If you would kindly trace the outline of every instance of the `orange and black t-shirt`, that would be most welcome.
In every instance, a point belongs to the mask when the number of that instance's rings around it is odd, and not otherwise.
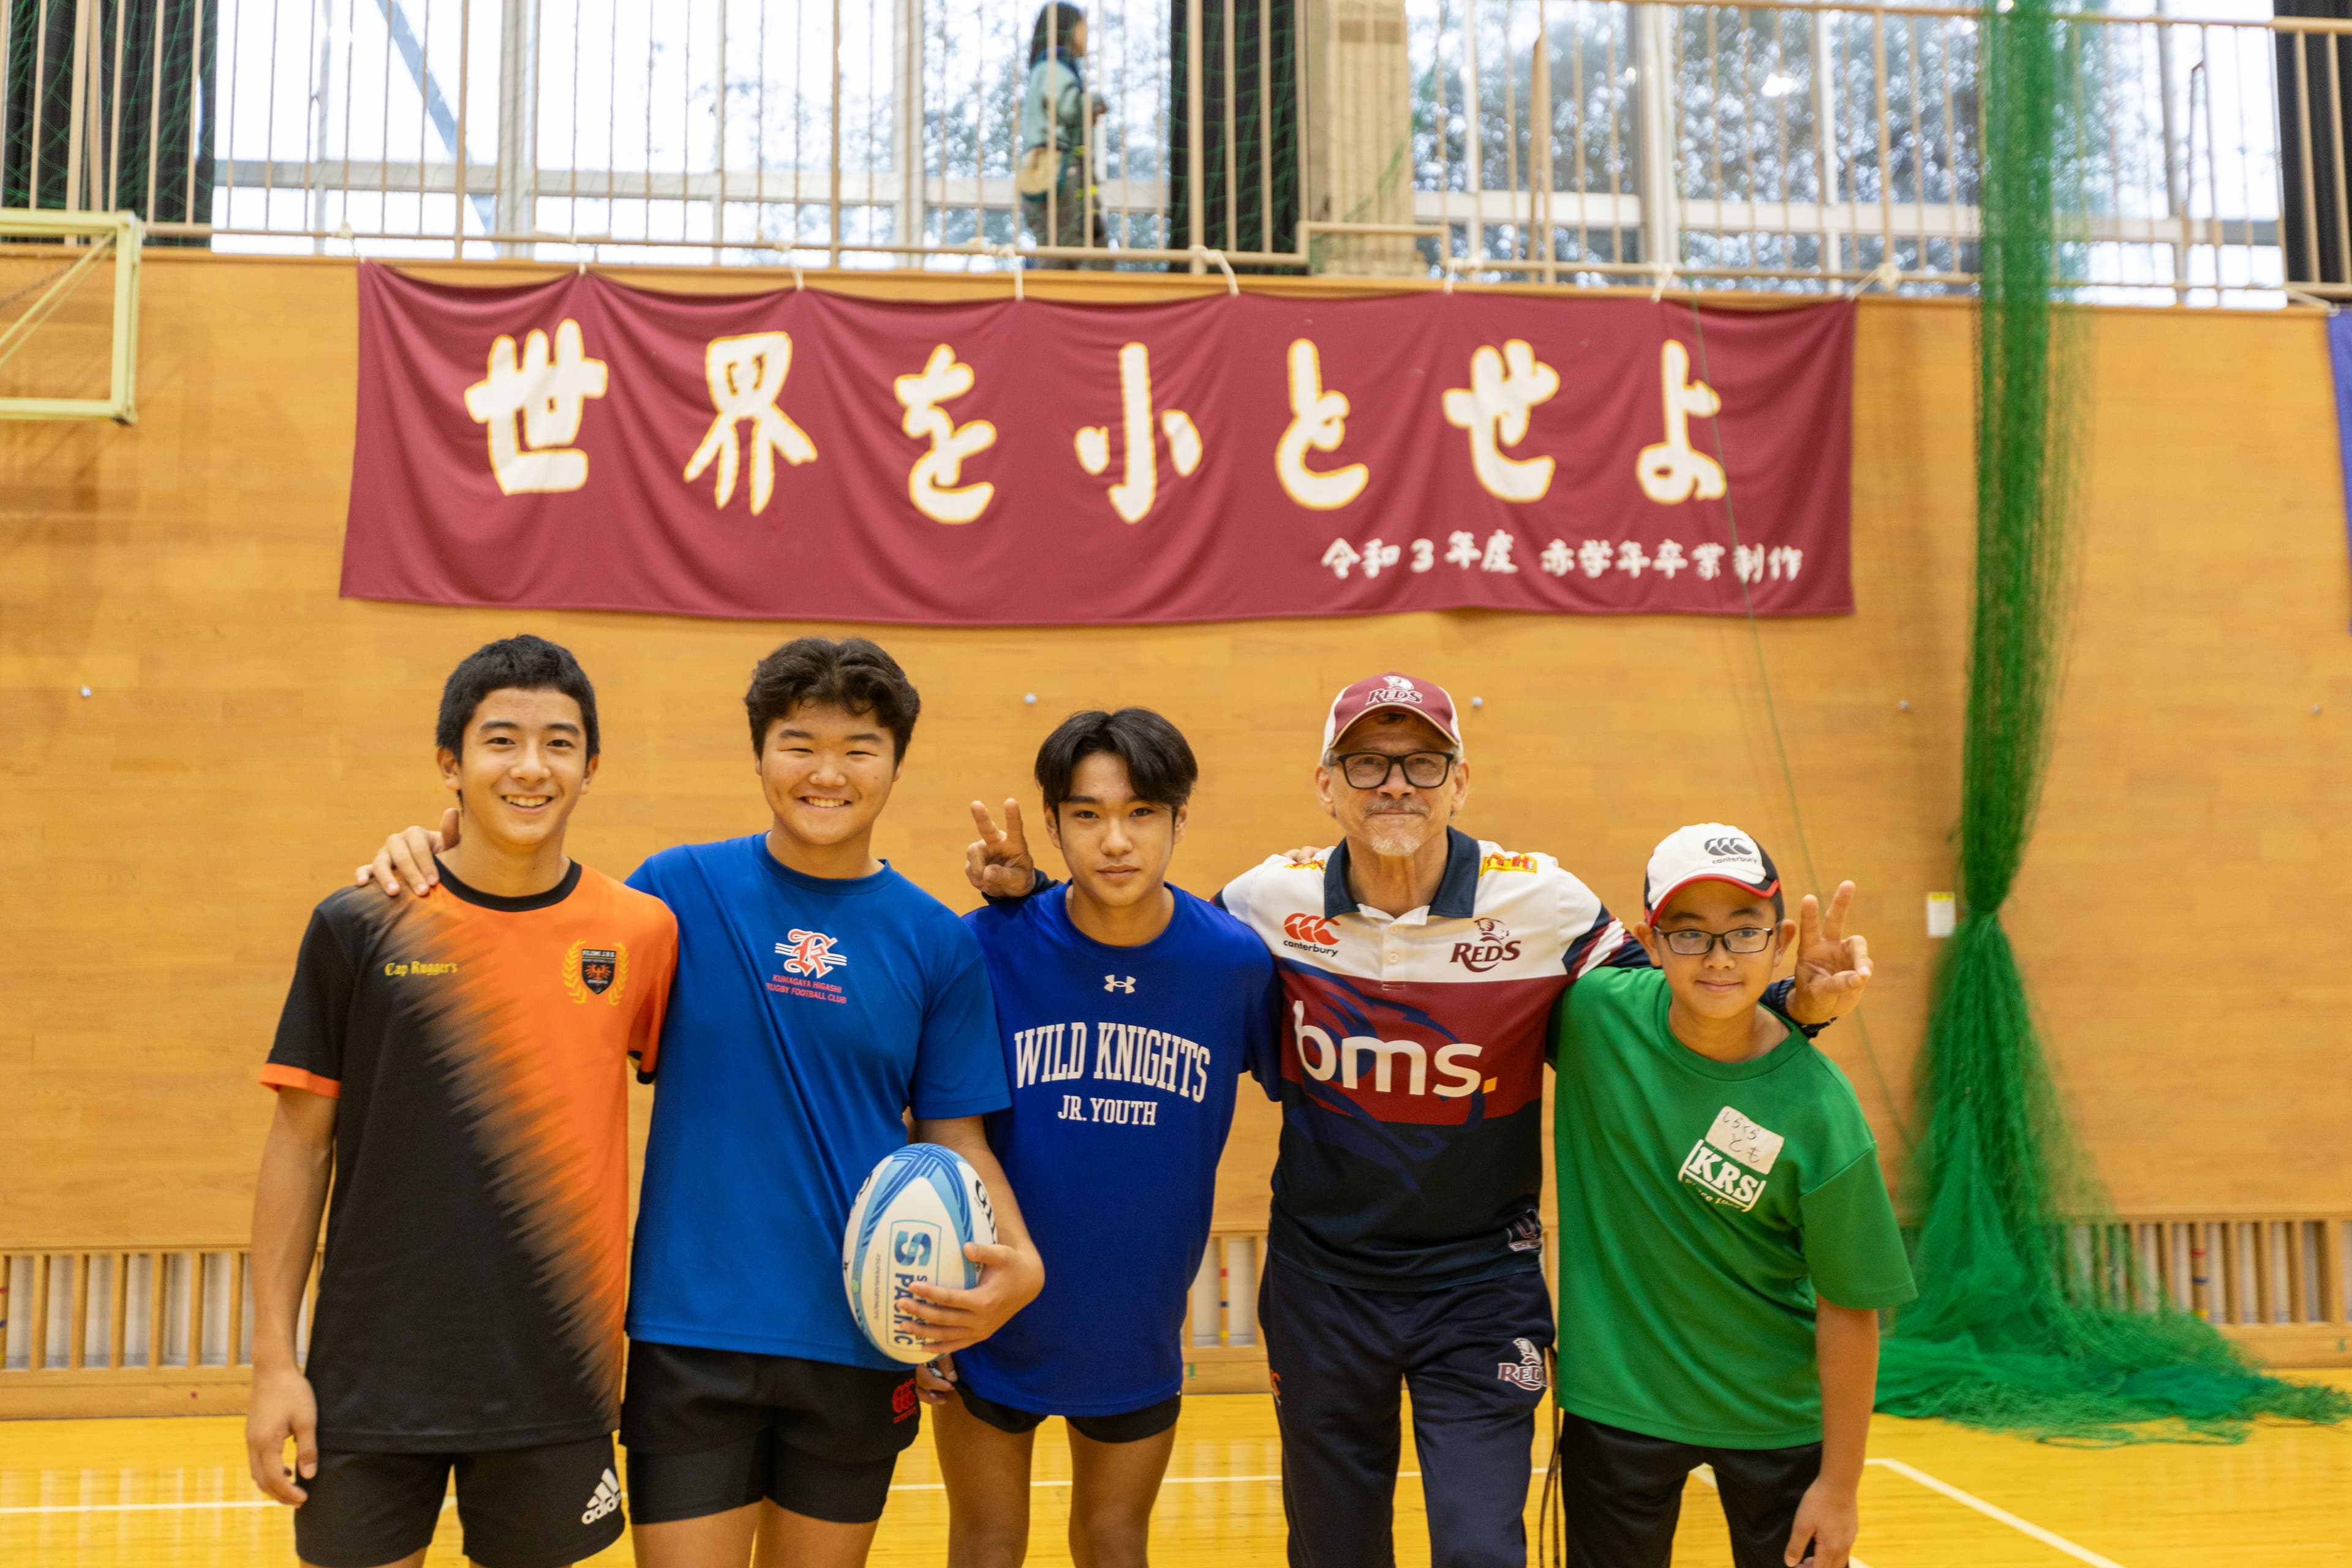
[[[597,1436],[615,1428],[621,1379],[627,1230],[627,1058],[652,1069],[677,954],[676,922],[665,904],[575,863],[555,889],[520,900],[476,892],[442,869],[442,896],[388,899],[373,888],[341,890],[314,910],[262,1081],[337,1098],[336,1166],[308,1361],[322,1446],[358,1451],[460,1451],[522,1447]]]

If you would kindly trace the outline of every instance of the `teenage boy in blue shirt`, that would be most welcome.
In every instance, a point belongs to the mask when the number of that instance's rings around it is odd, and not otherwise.
[[[1044,1293],[988,1342],[946,1357],[922,1384],[937,1413],[937,1444],[950,1503],[950,1568],[1019,1563],[1027,1547],[1033,1433],[1048,1414],[1066,1418],[1074,1476],[1069,1531],[1073,1560],[1090,1568],[1142,1568],[1153,1504],[1172,1448],[1182,1381],[1181,1331],[1188,1291],[1208,1243],[1218,1162],[1230,1130],[1239,1074],[1273,1069],[1274,965],[1261,941],[1228,914],[1165,880],[1198,768],[1183,735],[1160,714],[1135,708],[1073,714],[1043,742],[1035,764],[1047,837],[1065,858],[1072,880],[1024,900],[988,906],[965,917],[990,966],[1013,1104],[986,1120],[990,1142],[1027,1205],[1032,1237],[1048,1268]]]
[[[678,965],[666,1021],[631,1270],[628,1378],[622,1415],[637,1561],[650,1568],[741,1568],[752,1557],[801,1568],[853,1568],[866,1561],[898,1456],[915,1437],[919,1410],[910,1369],[883,1356],[854,1325],[839,1279],[841,1240],[852,1198],[874,1164],[909,1136],[956,1150],[989,1186],[1001,1243],[968,1249],[985,1268],[977,1289],[944,1292],[925,1310],[941,1352],[962,1351],[994,1331],[1039,1291],[1045,1272],[981,1121],[1010,1101],[985,969],[974,939],[951,912],[871,854],[872,831],[902,767],[920,700],[897,662],[870,640],[801,637],[761,660],[745,700],[756,768],[772,819],[764,834],[656,853],[628,881],[665,902],[678,920]],[[435,837],[410,828],[362,877],[429,891]]]

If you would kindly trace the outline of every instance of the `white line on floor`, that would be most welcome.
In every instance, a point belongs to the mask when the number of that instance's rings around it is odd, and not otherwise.
[[[1885,1468],[2095,1568],[2122,1568],[2111,1559],[2080,1546],[2063,1537],[1899,1460],[1874,1457],[1865,1463]]]
[[[2122,1568],[2118,1563],[1901,1461],[1888,1458],[1872,1458],[1866,1462],[1889,1469],[2074,1557],[2094,1568]],[[195,1501],[98,1504],[64,1504],[0,1507],[0,1517],[45,1515],[272,1509],[283,1506],[267,1499]],[[1163,1485],[1255,1484],[1279,1482],[1279,1473],[1209,1476],[1171,1476],[1164,1479]],[[944,1483],[901,1483],[891,1486],[892,1492],[944,1491]],[[1032,1480],[1033,1489],[1063,1488],[1073,1484],[1066,1479]],[[1714,1486],[1711,1471],[1702,1466],[1693,1473]],[[1418,1470],[1400,1470],[1399,1479],[1422,1479]],[[1851,1568],[1867,1568],[1865,1562],[1850,1558]],[[1531,1476],[1545,1473],[1541,1467],[1530,1468]]]
[[[104,1513],[121,1513],[139,1511],[182,1511],[285,1508],[289,1506],[266,1499],[197,1501],[57,1505],[34,1505],[0,1507],[0,1516]],[[442,1506],[446,1510],[455,1506],[455,1499],[446,1499]]]
[[[265,1499],[169,1502],[50,1505],[0,1507],[0,1516],[184,1510],[263,1509],[285,1506]],[[1279,1473],[1257,1474],[1165,1477],[1162,1485],[1253,1483],[1279,1482]],[[945,1483],[898,1483],[888,1489],[893,1492],[943,1491]],[[1033,1489],[1065,1488],[1073,1484],[1069,1479],[1034,1479],[1030,1484]],[[1418,1470],[1400,1470],[1399,1479],[1421,1479]],[[454,1506],[454,1500],[445,1500],[444,1508]],[[1529,1473],[1544,1474],[1540,1468]]]

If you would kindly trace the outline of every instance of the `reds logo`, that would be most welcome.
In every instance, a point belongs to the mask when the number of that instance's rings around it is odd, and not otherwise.
[[[1485,973],[1501,963],[1519,958],[1521,950],[1520,943],[1513,939],[1508,928],[1493,917],[1478,917],[1475,922],[1477,934],[1472,941],[1454,944],[1450,961],[1462,965],[1472,973]]]
[[[1285,934],[1297,942],[1312,946],[1332,947],[1337,945],[1339,939],[1335,922],[1327,917],[1301,911],[1287,915],[1283,923]]]
[[[1549,1384],[1547,1370],[1541,1354],[1528,1339],[1517,1338],[1511,1342],[1520,1357],[1517,1363],[1498,1363],[1496,1376],[1499,1380],[1506,1381],[1531,1393],[1541,1393]]]
[[[835,950],[835,939],[826,933],[795,929],[790,932],[790,942],[776,944],[775,952],[787,959],[782,967],[786,973],[805,977],[822,978],[836,967],[845,966],[850,960]]]
[[[1366,698],[1367,704],[1404,703],[1417,705],[1423,703],[1423,697],[1413,686],[1410,679],[1400,675],[1389,674],[1383,678],[1385,684],[1369,692]]]

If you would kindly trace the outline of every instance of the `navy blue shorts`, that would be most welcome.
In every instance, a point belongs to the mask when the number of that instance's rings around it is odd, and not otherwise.
[[[1108,1445],[1124,1444],[1159,1436],[1175,1426],[1181,1413],[1181,1394],[1135,1410],[1106,1415],[1066,1415],[1066,1426],[1093,1441]],[[977,1419],[996,1429],[1016,1436],[1034,1431],[1045,1420],[1046,1415],[1005,1405],[980,1394],[966,1383],[959,1382],[956,1388],[964,1408]]]
[[[1531,1493],[1536,1416],[1549,1385],[1546,1358],[1556,1336],[1549,1297],[1540,1274],[1529,1271],[1424,1293],[1374,1291],[1330,1284],[1273,1259],[1264,1270],[1259,1310],[1281,1430],[1285,1501],[1292,1568],[1388,1568],[1393,1563],[1392,1507],[1401,1451],[1401,1392],[1409,1391],[1434,1568],[1524,1568],[1528,1561],[1524,1513]]]

